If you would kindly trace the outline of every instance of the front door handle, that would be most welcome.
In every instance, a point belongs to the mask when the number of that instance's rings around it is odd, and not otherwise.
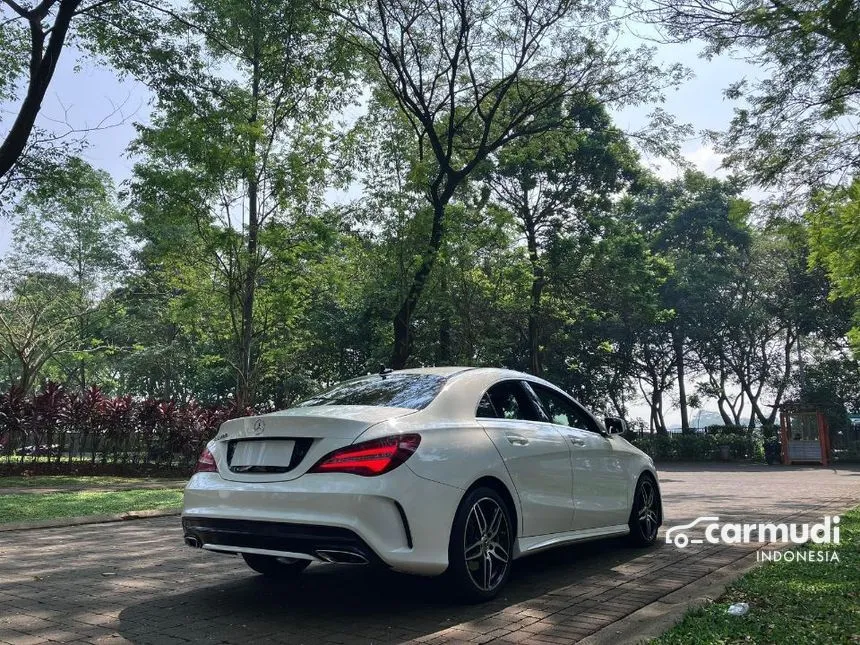
[[[509,443],[516,446],[524,446],[528,445],[529,441],[524,437],[518,435],[508,434],[507,433],[506,438]]]
[[[580,446],[581,447],[586,445],[585,441],[581,439],[579,439],[572,435],[568,435],[570,438],[571,443],[576,446]]]

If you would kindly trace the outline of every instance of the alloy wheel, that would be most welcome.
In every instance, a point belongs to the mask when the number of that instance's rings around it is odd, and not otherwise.
[[[464,553],[467,571],[476,587],[487,592],[492,591],[504,580],[511,556],[510,537],[510,528],[506,512],[497,501],[489,497],[483,497],[474,503],[467,517],[464,538]]]
[[[658,505],[656,491],[653,483],[648,478],[643,478],[639,487],[639,492],[638,519],[643,537],[647,540],[653,540],[657,532],[659,524],[658,519]]]

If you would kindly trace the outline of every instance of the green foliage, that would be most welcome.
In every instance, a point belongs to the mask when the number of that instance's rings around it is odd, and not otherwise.
[[[93,301],[119,282],[129,260],[123,255],[128,244],[125,234],[123,218],[117,203],[115,186],[108,173],[95,169],[80,158],[70,157],[64,166],[42,176],[39,184],[26,192],[16,204],[13,213],[16,222],[12,252],[7,260],[9,269],[23,273],[35,271],[53,271],[70,279],[77,287],[83,300]]]
[[[832,283],[831,298],[846,298],[854,304],[855,325],[850,334],[856,351],[860,356],[860,179],[855,179],[850,187],[829,192],[823,191],[817,195],[807,216],[810,226],[811,262],[825,269]]]
[[[0,382],[30,391],[48,377],[84,394],[94,382],[111,394],[158,398],[182,409],[195,400],[282,408],[319,387],[366,371],[393,357],[413,365],[456,364],[502,366],[539,372],[597,410],[623,415],[643,396],[652,410],[645,428],[665,433],[668,408],[704,407],[714,398],[726,426],[774,423],[768,404],[801,394],[839,411],[852,400],[854,369],[834,356],[846,331],[846,302],[857,298],[857,187],[820,195],[806,225],[786,218],[761,221],[737,178],[718,179],[693,171],[669,182],[650,176],[640,165],[638,148],[671,156],[684,132],[663,111],[653,114],[654,129],[630,136],[611,121],[613,109],[656,101],[685,75],[680,66],[657,66],[652,49],[626,50],[613,41],[625,24],[610,19],[613,3],[503,2],[492,12],[482,2],[439,0],[368,4],[346,0],[317,5],[297,0],[190,0],[165,7],[158,3],[88,0],[73,20],[75,50],[139,80],[153,91],[151,119],[137,126],[133,175],[120,197],[106,174],[89,166],[69,148],[28,148],[14,184],[0,184],[0,210],[17,216],[16,248],[6,260],[0,303]],[[831,125],[855,118],[855,103],[839,94],[856,86],[855,43],[848,38],[857,10],[835,0],[818,7],[800,0],[763,10],[758,2],[733,4],[727,23],[701,21],[720,9],[700,3],[659,3],[672,36],[704,35],[711,54],[739,45],[759,49],[776,70],[791,72],[760,85],[723,142],[742,176],[775,185],[808,174],[801,188],[821,182],[816,172],[841,165],[855,131],[840,140]],[[0,22],[0,102],[21,99],[27,68],[28,31],[18,18]],[[716,435],[731,442],[733,454],[752,459],[759,449],[721,431],[714,435],[647,439],[669,459],[714,457]],[[798,379],[798,350],[808,377]],[[696,391],[682,391],[692,377]]]
[[[124,59],[118,62],[132,73],[172,87],[161,92],[151,126],[142,127],[134,148],[143,158],[136,166],[131,195],[143,273],[136,280],[162,297],[148,299],[161,309],[130,345],[160,346],[157,351],[135,359],[155,359],[164,394],[225,392],[231,385],[241,403],[252,403],[264,392],[282,404],[293,396],[278,389],[291,373],[302,341],[296,326],[311,306],[320,304],[313,283],[314,272],[338,243],[335,220],[322,211],[323,192],[329,184],[332,114],[344,106],[352,73],[347,53],[327,12],[287,0],[260,2],[212,2],[199,0],[182,13],[173,48],[197,29],[206,35],[185,67],[199,76],[193,83],[174,77],[160,67]],[[196,365],[189,380],[176,371],[171,348],[178,348]],[[139,311],[141,303],[128,303]]]
[[[709,434],[716,434],[739,435],[749,432],[748,428],[743,426],[731,425],[710,425],[705,428],[705,432]]]
[[[0,305],[0,356],[6,358],[8,379],[26,391],[30,389],[39,373],[47,372],[64,380],[77,377],[80,388],[87,384],[86,368],[97,363],[105,347],[95,328],[111,308],[110,289],[120,283],[130,261],[125,252],[128,242],[113,183],[107,173],[95,169],[78,157],[70,157],[64,165],[44,175],[38,185],[26,190],[13,209],[16,221],[11,251],[0,266],[0,287],[11,296]]]
[[[747,431],[745,434],[729,433],[693,433],[648,435],[633,439],[632,443],[651,456],[656,461],[712,461],[721,459],[721,446],[728,446],[730,460],[743,460],[762,461],[764,454],[763,441],[760,434]]]

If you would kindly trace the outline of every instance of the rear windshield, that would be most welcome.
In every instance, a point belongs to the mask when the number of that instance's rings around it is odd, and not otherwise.
[[[446,377],[426,374],[391,374],[384,377],[378,374],[347,381],[339,384],[296,405],[296,407],[304,407],[328,405],[357,405],[422,409],[434,399],[446,382]]]

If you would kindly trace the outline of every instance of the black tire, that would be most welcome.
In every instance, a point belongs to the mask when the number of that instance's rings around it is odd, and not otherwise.
[[[508,580],[512,561],[515,531],[511,518],[511,511],[502,497],[492,488],[480,487],[467,493],[461,502],[454,519],[449,544],[449,566],[446,574],[452,591],[463,601],[475,603],[490,600],[496,596]]]
[[[309,560],[283,558],[266,555],[243,553],[241,555],[248,566],[255,571],[271,579],[288,580],[298,577],[310,564]]]
[[[659,527],[662,522],[662,506],[659,489],[654,478],[648,473],[641,475],[636,487],[628,525],[630,529],[630,541],[634,546],[645,547],[653,545],[656,541]]]

